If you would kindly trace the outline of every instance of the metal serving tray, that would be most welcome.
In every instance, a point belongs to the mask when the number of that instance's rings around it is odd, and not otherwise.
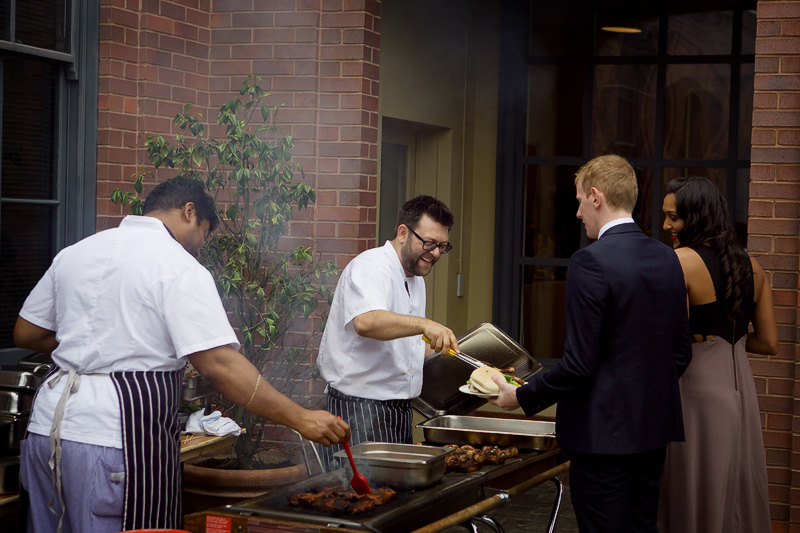
[[[427,359],[423,368],[423,382],[421,395],[411,401],[411,406],[426,419],[447,414],[460,415],[471,413],[486,403],[486,399],[460,392],[459,387],[465,384],[475,368],[452,356],[433,355]],[[482,323],[468,331],[458,339],[460,349],[475,358],[499,368],[515,367],[517,376],[526,379],[542,369],[542,365],[530,356],[526,350],[500,329],[490,323]]]
[[[24,369],[0,369],[0,387],[5,388],[36,390],[42,382],[42,376],[35,374],[31,371]]]
[[[33,403],[34,395],[34,391],[6,390],[0,390],[0,413],[14,415],[25,414],[30,413]]]
[[[0,414],[0,456],[13,455],[19,455],[20,448],[19,443],[25,434],[30,415],[10,415]]]
[[[408,444],[373,442],[364,442],[352,447],[351,451],[360,474],[364,475],[373,486],[390,486],[407,489],[415,489],[429,486],[439,482],[444,474],[444,460],[451,450],[439,447]],[[345,452],[342,450],[334,453],[334,457],[338,458],[349,467]]]
[[[482,446],[491,445],[503,447],[513,446],[523,449],[539,451],[547,451],[553,449],[557,446],[555,435],[555,422],[530,420],[449,415],[432,418],[416,426],[423,429],[425,441],[437,444],[468,444],[474,446]]]

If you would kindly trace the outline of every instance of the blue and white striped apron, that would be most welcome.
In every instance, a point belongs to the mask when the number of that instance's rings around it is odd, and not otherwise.
[[[123,513],[123,530],[149,529],[172,529],[181,527],[182,517],[180,450],[180,426],[177,414],[181,395],[184,369],[164,372],[142,371],[114,372],[110,374],[118,393],[122,423],[123,448],[126,474],[125,501]]]
[[[364,442],[412,443],[412,420],[411,401],[407,399],[387,400],[377,400],[346,395],[329,385],[326,391],[324,409],[340,417],[351,426],[351,446]],[[326,447],[318,445],[319,454],[325,470],[329,471],[340,466],[340,461],[332,456],[337,451],[344,448],[340,445]]]

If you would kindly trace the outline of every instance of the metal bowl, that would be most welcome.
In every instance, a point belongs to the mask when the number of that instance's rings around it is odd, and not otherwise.
[[[445,467],[444,460],[451,450],[439,447],[408,444],[373,442],[365,442],[352,447],[351,451],[360,474],[364,475],[373,486],[390,486],[407,489],[416,489],[429,486],[439,482],[444,474]],[[345,452],[341,450],[333,455],[349,465]]]

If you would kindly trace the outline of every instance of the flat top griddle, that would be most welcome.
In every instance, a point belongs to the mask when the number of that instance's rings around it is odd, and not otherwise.
[[[342,528],[360,531],[371,531],[385,533],[405,533],[450,515],[484,499],[493,491],[506,489],[551,467],[564,462],[563,452],[558,448],[547,452],[533,452],[523,453],[501,465],[484,465],[480,470],[470,473],[446,473],[439,484],[415,491],[399,490],[394,500],[363,513],[351,516],[339,516],[321,513],[312,509],[293,507],[287,501],[288,496],[333,483],[347,484],[349,471],[341,469],[315,476],[294,484],[274,490],[262,497],[217,509],[216,513],[251,518],[279,520],[296,524],[314,525],[323,528]],[[214,510],[204,513],[216,514]]]

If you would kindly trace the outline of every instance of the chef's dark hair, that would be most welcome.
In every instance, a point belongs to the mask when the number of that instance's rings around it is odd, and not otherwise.
[[[416,227],[423,215],[427,215],[434,221],[449,229],[453,227],[454,218],[447,206],[439,200],[433,197],[425,195],[420,195],[405,202],[402,206],[399,212],[397,226],[404,225],[412,229]]]
[[[218,220],[214,200],[206,191],[203,183],[197,180],[184,177],[177,177],[160,184],[153,189],[146,198],[143,208],[143,215],[155,211],[168,211],[174,209],[179,209],[191,201],[196,207],[198,225],[203,221],[208,221],[210,225],[210,232],[217,228]]]

